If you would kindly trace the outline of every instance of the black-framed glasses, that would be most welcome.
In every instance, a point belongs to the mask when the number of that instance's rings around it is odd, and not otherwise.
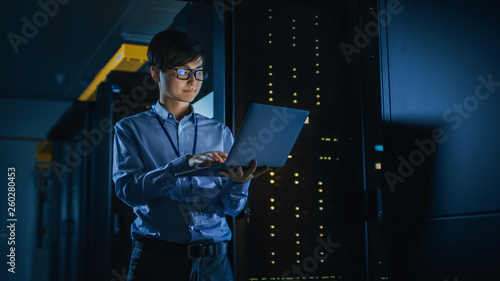
[[[205,80],[208,76],[209,71],[207,70],[202,70],[183,69],[177,68],[165,67],[162,69],[171,69],[176,71],[177,77],[178,79],[183,80],[188,80],[193,74],[194,72],[194,78],[199,81],[201,81]]]

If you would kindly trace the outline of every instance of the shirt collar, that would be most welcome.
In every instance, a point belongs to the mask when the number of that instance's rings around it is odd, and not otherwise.
[[[155,110],[162,120],[169,120],[175,122],[179,122],[175,119],[174,115],[167,110],[160,104],[159,99],[156,103],[155,108]],[[181,121],[187,119],[185,120],[190,120],[194,118],[195,113],[194,108],[191,103],[189,105],[191,112],[190,114],[185,116]]]

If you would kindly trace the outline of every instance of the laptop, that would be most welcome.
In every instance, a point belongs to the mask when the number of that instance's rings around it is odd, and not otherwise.
[[[276,168],[283,167],[309,114],[308,111],[290,108],[253,103],[250,107],[246,115],[232,147],[225,162],[215,164],[211,166],[201,167],[178,173],[174,176],[221,176],[217,173],[222,170],[227,170],[226,166],[237,166],[248,167],[254,158],[257,162],[258,167],[267,166],[271,168]]]

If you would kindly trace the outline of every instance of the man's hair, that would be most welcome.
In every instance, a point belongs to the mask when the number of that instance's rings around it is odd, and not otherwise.
[[[184,65],[196,59],[201,58],[204,62],[205,52],[199,40],[198,40],[189,34],[181,31],[167,29],[155,35],[150,42],[147,54],[150,66],[154,66],[160,69],[167,67],[174,67]]]

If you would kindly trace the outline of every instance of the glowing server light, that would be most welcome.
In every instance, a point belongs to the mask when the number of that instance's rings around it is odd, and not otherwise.
[[[275,202],[275,199],[274,198],[270,198],[270,202]]]
[[[275,228],[275,225],[270,225],[270,228],[273,229]]]
[[[268,174],[270,174],[270,176],[274,176],[275,174],[276,173],[272,171]]]
[[[271,256],[272,254],[274,257],[275,253],[276,252],[271,252]]]
[[[300,263],[300,260],[296,260],[296,263]]]
[[[270,206],[271,211],[272,210],[275,210],[275,206]]]
[[[271,238],[272,237],[275,237],[275,234],[274,233],[270,233]]]
[[[297,103],[297,100],[293,100],[292,102],[295,103]]]
[[[378,163],[375,163],[375,169],[377,170],[381,170],[382,168],[382,166],[380,162],[376,162]]]
[[[270,182],[272,184],[276,183],[275,182],[275,180],[271,179]]]
[[[300,233],[295,233],[295,236],[298,237],[300,236]]]
[[[318,185],[323,185],[323,182],[322,181],[318,181]]]
[[[273,100],[273,98],[269,98],[269,101],[272,102]]]
[[[296,205],[295,210],[299,211],[297,210],[299,210],[301,209],[297,206]]]
[[[273,86],[273,83],[271,83],[267,84],[271,87]]]
[[[300,252],[296,252],[296,255],[299,256],[300,254]]]
[[[300,214],[295,214],[296,219],[297,218],[300,218]]]
[[[294,176],[297,177],[299,176],[299,173],[294,173]]]

